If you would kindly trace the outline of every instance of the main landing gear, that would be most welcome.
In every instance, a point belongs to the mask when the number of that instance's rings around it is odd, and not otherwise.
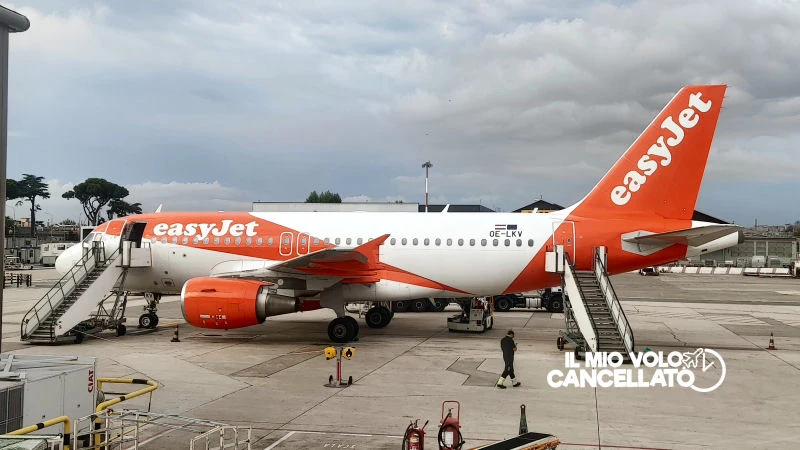
[[[144,308],[146,312],[139,317],[139,328],[146,328],[155,329],[159,323],[159,319],[157,313],[158,304],[162,294],[150,293],[145,293],[146,304]]]
[[[358,340],[359,328],[358,322],[352,316],[345,316],[341,317],[338,317],[330,322],[328,326],[328,333],[329,337],[333,342],[342,343]]]
[[[394,313],[387,307],[380,305],[379,306],[375,306],[369,309],[364,316],[366,324],[371,328],[382,328],[388,325],[392,320]]]
[[[358,340],[359,330],[359,325],[355,318],[345,315],[331,321],[328,326],[328,334],[331,341],[338,343],[344,343]],[[391,321],[394,314],[387,306],[379,305],[369,309],[364,316],[366,324],[371,328],[382,328],[388,325]]]

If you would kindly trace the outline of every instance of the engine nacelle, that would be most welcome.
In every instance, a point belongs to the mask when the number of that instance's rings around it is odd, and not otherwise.
[[[301,308],[301,302],[295,298],[268,293],[268,283],[251,280],[201,277],[188,280],[184,285],[181,292],[181,304],[183,316],[188,323],[201,328],[228,329],[240,328],[263,323],[266,317],[296,312]]]

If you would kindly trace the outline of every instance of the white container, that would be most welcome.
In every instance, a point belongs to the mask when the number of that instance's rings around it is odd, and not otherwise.
[[[65,415],[72,420],[92,414],[96,405],[96,359],[91,357],[72,357],[0,354],[0,404],[0,425],[6,425],[6,430],[0,429],[0,433],[7,432]],[[35,434],[53,434],[60,431],[64,426],[60,425],[36,431]],[[22,423],[18,423],[21,411]],[[20,386],[22,392],[21,399],[19,394]],[[8,395],[2,395],[4,390]]]

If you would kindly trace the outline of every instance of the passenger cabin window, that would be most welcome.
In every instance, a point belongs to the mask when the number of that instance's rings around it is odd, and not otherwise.
[[[188,237],[183,237],[182,242],[184,245],[188,243]]]
[[[414,246],[418,245],[418,239],[416,238],[415,237],[412,241],[412,243]]]
[[[352,240],[351,238],[347,238],[346,240],[346,244],[349,245],[351,245]]]
[[[485,239],[481,239],[481,246],[486,246],[487,244],[487,240]]]
[[[270,247],[271,246],[274,244],[274,239],[273,237],[269,237],[267,241],[267,243]]]
[[[242,241],[241,238],[242,237],[236,237],[235,242],[236,245],[240,245]]]
[[[463,246],[464,244],[464,240],[462,239],[458,239],[458,244],[459,246]]]
[[[441,244],[441,240],[440,238],[436,238],[435,240],[435,244],[436,246],[440,246]]]
[[[225,241],[225,245],[230,245],[231,241],[231,238],[230,237],[226,237],[224,243]]]
[[[245,243],[246,241],[246,245],[251,245],[252,243],[252,239],[251,237],[247,237]]]
[[[176,244],[178,243],[178,239],[177,237],[173,237],[172,242],[174,243],[172,244]]]
[[[357,241],[357,245],[362,245],[363,241],[363,238],[358,238]]]
[[[263,239],[262,237],[258,237],[256,241],[257,245],[262,245],[263,243]]]
[[[195,236],[192,241],[193,245],[197,245],[199,242],[199,238]]]
[[[506,247],[510,246],[510,239],[506,239],[505,238],[504,243]]]
[[[390,245],[394,246],[396,243],[396,242],[395,238],[391,238],[390,241]]]
[[[220,243],[220,237],[215,237],[214,239],[214,243],[215,245],[219,245]]]
[[[341,241],[341,238],[337,238],[339,237],[335,238],[335,245],[340,245]]]
[[[497,239],[493,239],[493,246],[497,247],[499,244],[499,240]]]
[[[522,241],[521,239],[517,239],[516,242],[517,247],[521,247],[522,245]]]
[[[163,243],[161,244],[166,244],[167,242],[167,237],[162,237],[161,242]]]
[[[204,245],[208,245],[210,240],[208,237],[206,237],[203,239],[203,243]]]
[[[324,237],[324,243],[326,246],[330,244],[330,240],[327,236],[325,239]]]
[[[314,238],[313,241],[313,246],[319,246],[319,242],[320,242],[318,238]]]
[[[475,244],[475,239],[470,239],[469,241],[469,245],[472,246],[476,245]]]
[[[429,246],[430,244],[430,240],[429,238],[425,238],[424,240],[424,244],[425,246]]]
[[[528,240],[528,245],[529,247],[533,247],[534,245],[534,241],[531,239]]]
[[[452,239],[450,238],[448,238],[446,242],[447,247],[448,246],[452,246]]]

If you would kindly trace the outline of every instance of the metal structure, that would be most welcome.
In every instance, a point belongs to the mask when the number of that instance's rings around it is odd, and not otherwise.
[[[3,200],[0,204],[0,217],[5,217],[5,201],[7,197],[6,187],[7,167],[7,124],[8,102],[8,75],[9,33],[26,31],[30,25],[29,20],[24,16],[10,9],[0,6],[0,196]],[[0,335],[2,335],[3,292],[0,288]],[[0,240],[0,254],[5,255],[5,238]],[[5,237],[5,219],[0,224],[0,236]],[[0,278],[4,278],[4,269],[0,267]]]
[[[628,320],[611,283],[606,267],[606,253],[604,247],[597,247],[594,252],[593,267],[591,271],[576,271],[562,245],[557,245],[554,252],[548,252],[548,271],[562,273],[562,290],[567,294],[564,299],[565,328],[557,339],[557,347],[562,351],[566,342],[573,342],[576,346],[576,352],[618,352],[625,356],[634,351],[634,336]]]
[[[95,241],[85,245],[85,250],[82,257],[24,316],[20,326],[20,337],[24,341],[51,343],[62,341],[81,342],[87,333],[93,333],[107,328],[116,329],[124,335],[124,316],[127,297],[123,289],[126,272],[125,268],[120,267],[121,253],[119,248],[108,254],[102,243]],[[114,306],[109,309],[104,304],[111,297],[115,298]],[[95,311],[87,318],[88,311]],[[68,313],[78,318],[69,318]],[[81,314],[79,310],[87,311]]]
[[[109,450],[135,450],[169,432],[182,431],[196,435],[189,440],[189,449],[216,449],[251,450],[252,427],[235,427],[223,423],[171,414],[154,413],[149,411],[131,410],[114,411],[106,409],[100,413],[80,418],[75,421],[75,429],[94,423],[99,425],[92,433],[100,438],[93,441],[90,434],[75,435],[74,450],[95,450],[101,448]],[[158,448],[160,447],[151,445],[146,448]]]

